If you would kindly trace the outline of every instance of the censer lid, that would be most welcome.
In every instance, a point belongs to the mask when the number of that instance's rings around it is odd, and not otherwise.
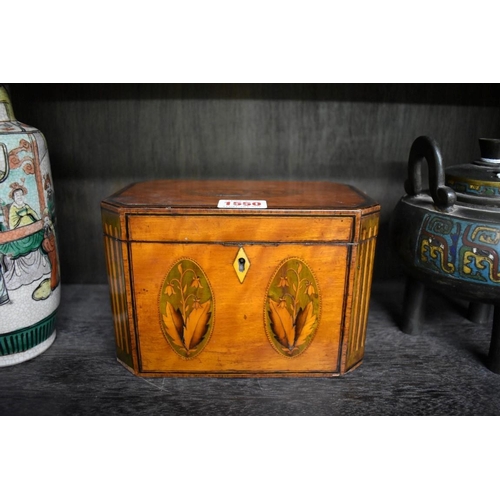
[[[450,187],[456,192],[458,200],[469,203],[496,206],[500,206],[500,139],[484,138],[480,138],[479,143],[481,154],[481,158],[468,164],[464,164],[448,167],[445,171],[446,185]]]

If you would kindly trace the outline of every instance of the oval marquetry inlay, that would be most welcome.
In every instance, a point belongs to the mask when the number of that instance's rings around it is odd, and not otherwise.
[[[281,263],[271,280],[269,285],[265,303],[265,326],[268,337],[272,345],[277,352],[288,357],[295,357],[304,352],[311,343],[318,327],[320,315],[320,300],[317,282],[311,270],[305,262],[297,258],[290,258]]]
[[[166,339],[174,351],[184,359],[191,359],[200,353],[208,343],[213,327],[214,305],[213,294],[207,278],[200,266],[190,259],[182,259],[173,265],[163,282],[160,293],[159,303],[161,327]]]

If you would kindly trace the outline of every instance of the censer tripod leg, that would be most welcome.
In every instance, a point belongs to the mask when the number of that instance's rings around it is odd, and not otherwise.
[[[492,306],[490,304],[475,302],[470,302],[468,310],[468,319],[473,322],[477,324],[487,324],[489,320]]]
[[[403,314],[401,324],[401,329],[404,333],[413,334],[420,332],[424,317],[424,309],[425,287],[423,283],[408,276],[406,283],[403,307]]]
[[[500,374],[500,305],[495,305],[494,312],[493,325],[490,346],[488,357],[487,365],[489,369],[495,373]]]

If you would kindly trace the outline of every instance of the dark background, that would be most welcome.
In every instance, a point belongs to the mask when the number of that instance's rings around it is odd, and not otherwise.
[[[446,166],[475,159],[479,156],[478,137],[500,137],[500,85],[496,84],[10,84],[10,89],[16,118],[41,130],[47,139],[51,161],[58,215],[62,279],[65,284],[105,284],[106,279],[99,206],[102,199],[131,182],[160,178],[329,180],[352,184],[364,191],[382,205],[381,228],[377,246],[375,280],[399,276],[400,269],[388,242],[388,222],[393,208],[403,193],[407,157],[412,142],[418,135],[431,135],[440,144]]]

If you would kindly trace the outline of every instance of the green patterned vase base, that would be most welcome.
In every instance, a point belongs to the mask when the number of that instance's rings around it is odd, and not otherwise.
[[[51,346],[54,341],[56,337],[56,330],[54,330],[51,336],[47,339],[41,343],[32,348],[25,351],[13,354],[8,355],[0,356],[0,367],[8,366],[18,364],[31,359],[41,354],[45,351]]]
[[[50,316],[31,326],[9,333],[0,335],[0,367],[20,363],[36,356],[40,354],[50,347],[56,336],[55,330],[56,310]]]

